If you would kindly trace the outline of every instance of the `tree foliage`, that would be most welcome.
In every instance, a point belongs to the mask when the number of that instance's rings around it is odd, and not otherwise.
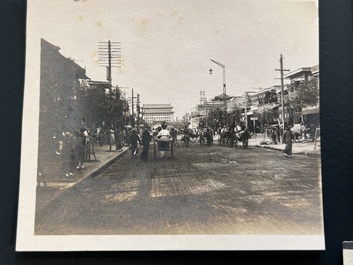
[[[261,113],[258,114],[258,116],[260,123],[264,126],[273,124],[278,117],[279,117],[278,112],[279,111],[275,111],[270,109],[268,110],[266,110]]]
[[[216,108],[209,111],[207,117],[206,116],[208,126],[212,128],[214,128],[223,125],[224,117],[223,109],[222,111],[220,108]]]
[[[97,126],[102,126],[104,123],[104,127],[108,128],[112,128],[123,127],[126,123],[127,115],[129,108],[127,102],[121,98],[121,91],[118,89],[101,88],[102,89],[90,88],[86,84],[81,84],[81,96],[79,100],[83,115],[86,121]]]
[[[302,106],[302,107],[307,106],[313,106],[317,105],[319,96],[319,94],[318,79],[313,77],[313,78],[308,79],[303,81],[296,87],[295,92],[295,103]]]
[[[242,113],[241,109],[237,106],[234,106],[234,107],[230,113],[228,113],[227,118],[227,122],[228,126],[234,127],[236,124],[240,125],[241,121]]]

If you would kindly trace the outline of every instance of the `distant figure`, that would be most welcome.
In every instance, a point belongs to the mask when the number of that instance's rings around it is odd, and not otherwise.
[[[146,161],[147,161],[150,145],[150,144],[152,137],[150,130],[150,127],[146,127],[143,133],[142,134],[142,141],[143,149],[141,153],[140,159]]]
[[[116,138],[115,136],[116,142],[116,151],[117,149],[120,153],[122,151],[123,143],[123,137],[122,133],[120,129],[119,129],[117,130],[116,131]]]
[[[170,135],[172,139],[172,143],[174,146],[178,146],[177,135],[177,131],[173,128],[172,127],[170,134]]]
[[[63,173],[66,177],[73,176],[73,170],[75,166],[76,152],[73,136],[70,132],[66,132],[64,136],[64,140],[63,140],[61,149],[62,167],[61,169]]]
[[[115,133],[113,129],[112,128],[108,130],[109,134],[109,151],[111,151],[112,145],[115,144]]]
[[[130,143],[131,155],[134,157],[138,156],[138,145],[140,142],[140,138],[139,134],[138,134],[136,129],[133,129],[131,134],[130,137],[129,141]]]
[[[289,126],[287,126],[282,138],[282,143],[285,144],[285,147],[283,151],[284,152],[286,157],[290,158],[292,154],[292,149],[293,133],[291,131]]]
[[[207,127],[205,137],[206,135],[206,138],[207,146],[211,146],[212,142],[211,141],[212,137],[212,133],[211,129]]]
[[[185,126],[183,138],[184,143],[184,147],[189,147],[190,137],[190,132],[188,128],[186,127]]]
[[[87,142],[88,130],[87,132],[86,128],[80,128],[82,129],[76,131],[76,143],[77,161],[77,169],[79,170],[84,168],[84,164],[86,152],[86,147],[88,140]]]
[[[308,130],[307,129],[307,125],[306,127],[305,123],[301,123],[300,131],[301,135],[301,139],[303,143],[306,143],[307,142],[306,135]]]

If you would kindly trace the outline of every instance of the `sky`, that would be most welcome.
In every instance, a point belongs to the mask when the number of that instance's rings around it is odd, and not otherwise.
[[[204,90],[207,100],[223,93],[222,68],[209,60],[212,59],[225,65],[227,95],[241,96],[244,91],[255,90],[280,84],[280,73],[274,70],[280,68],[280,54],[284,59],[284,68],[293,71],[302,67],[310,67],[318,64],[318,9],[316,0],[154,0],[28,0],[27,17],[32,23],[28,23],[27,34],[33,34],[35,38],[43,38],[52,44],[60,47],[61,54],[74,60],[86,69],[86,74],[91,80],[106,81],[106,69],[98,66],[98,42],[121,42],[121,68],[112,68],[112,84],[121,87],[129,95],[133,88],[135,96],[139,92],[141,104],[159,103],[166,104],[170,103],[174,108],[175,116],[181,119],[186,112],[191,113],[200,101],[200,92]],[[212,74],[208,73],[211,67]]]

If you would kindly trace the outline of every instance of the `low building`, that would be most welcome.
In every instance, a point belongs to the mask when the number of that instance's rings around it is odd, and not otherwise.
[[[294,124],[296,123],[303,122],[314,127],[319,127],[319,93],[317,99],[314,100],[316,104],[297,104],[296,98],[298,87],[306,81],[314,82],[319,90],[319,65],[316,65],[312,67],[303,67],[289,73],[284,76],[284,78],[289,79],[289,85],[286,86],[286,90],[284,94],[285,108],[285,121],[290,124]]]

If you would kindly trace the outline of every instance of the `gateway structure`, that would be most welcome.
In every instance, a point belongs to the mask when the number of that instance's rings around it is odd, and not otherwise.
[[[174,121],[174,116],[173,105],[172,107],[170,103],[168,104],[143,104],[142,108],[143,118],[147,123],[153,125],[160,124],[165,121],[167,122]]]

